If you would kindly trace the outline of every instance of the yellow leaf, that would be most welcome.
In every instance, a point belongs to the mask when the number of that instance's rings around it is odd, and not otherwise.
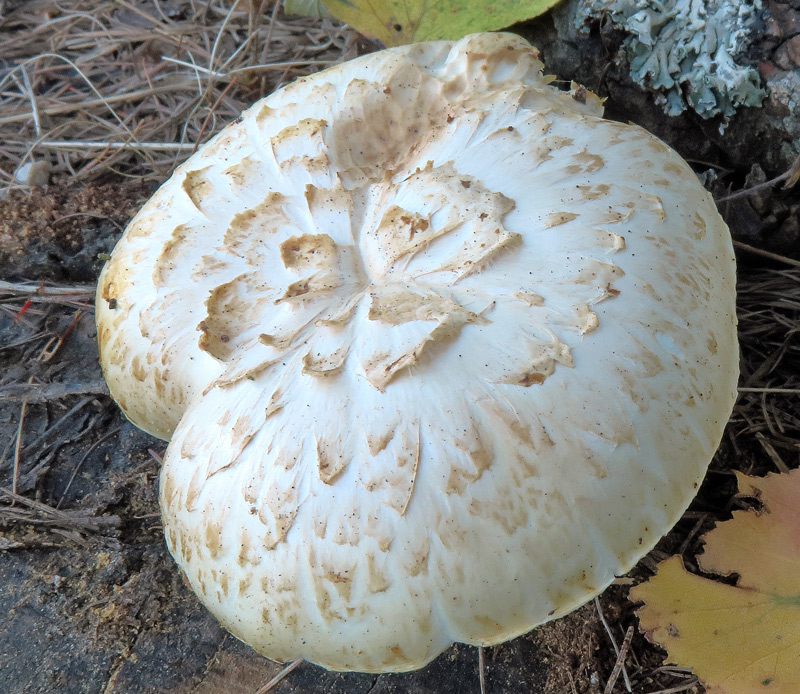
[[[800,470],[787,474],[773,474],[763,478],[750,478],[738,472],[740,495],[759,498],[763,505],[762,512],[742,511],[734,512],[732,521],[721,524],[705,536],[705,551],[699,560],[703,570],[726,575],[736,572],[740,577],[739,585],[756,587],[760,590],[778,595],[791,596],[800,594]]]
[[[540,15],[560,0],[324,0],[332,14],[365,35],[379,40],[386,46],[393,46],[428,40],[447,39],[458,39],[468,34],[505,28],[517,22]]]
[[[759,497],[763,510],[735,512],[734,518],[707,534],[705,552],[699,559],[703,570],[726,574],[737,573],[741,577],[737,585],[728,585],[686,572],[680,557],[669,558],[659,566],[658,575],[630,591],[630,599],[646,603],[638,611],[641,627],[650,639],[666,648],[671,662],[691,667],[706,684],[709,694],[800,694],[800,508],[800,470],[789,474],[755,478],[739,475],[740,489],[743,495]]]

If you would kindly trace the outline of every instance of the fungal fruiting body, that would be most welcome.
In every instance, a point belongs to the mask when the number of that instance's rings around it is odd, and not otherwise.
[[[389,49],[299,80],[254,105],[179,168],[132,221],[99,279],[97,314],[101,359],[111,392],[132,423],[170,442],[162,469],[160,499],[168,547],[201,600],[232,633],[272,659],[304,658],[332,669],[380,672],[418,669],[455,641],[487,645],[510,639],[587,601],[635,563],[680,518],[705,473],[733,405],[737,373],[733,252],[727,229],[689,167],[668,147],[638,127],[604,120],[599,99],[580,87],[564,93],[550,86],[534,48],[512,34],[476,34],[455,42],[431,42]]]

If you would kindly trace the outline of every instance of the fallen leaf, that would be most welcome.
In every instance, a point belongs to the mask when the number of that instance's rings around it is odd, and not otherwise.
[[[292,14],[316,18],[330,18],[331,14],[325,6],[323,0],[284,0],[284,11],[288,14]]]
[[[424,0],[325,0],[325,4],[333,15],[350,25],[362,34],[381,41],[385,46],[393,46],[428,40],[446,39],[455,40],[471,33],[501,29],[518,22],[540,15],[556,4],[558,0]]]
[[[633,589],[630,594],[631,600],[645,602],[638,612],[641,627],[650,640],[665,648],[671,662],[690,667],[706,685],[709,694],[798,694],[800,690],[800,507],[800,475],[800,470],[756,479],[738,473],[740,495],[758,498],[762,505],[761,511],[736,511],[732,520],[721,524],[705,536],[705,552],[697,559],[702,570],[724,575],[739,574],[737,584],[729,585],[689,573],[678,556],[660,563],[657,576]]]

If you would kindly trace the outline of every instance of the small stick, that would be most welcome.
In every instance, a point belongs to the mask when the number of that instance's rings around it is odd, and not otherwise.
[[[800,268],[800,261],[752,246],[738,241],[733,242],[734,247],[763,257],[778,261],[791,266]]]
[[[21,71],[23,82],[27,91],[31,105],[31,111],[34,124],[34,130],[37,138],[41,136],[41,124],[38,107],[33,88],[24,65],[23,64]]]
[[[105,98],[85,73],[79,68],[77,64],[70,59],[62,55],[55,53],[43,53],[33,58],[25,61],[18,66],[22,71],[27,64],[39,59],[45,57],[62,61],[71,67],[83,80],[87,86],[95,95],[98,101],[106,106],[118,124],[132,136],[133,134],[116,112],[110,105],[113,98]],[[49,109],[44,109],[44,113],[49,113]],[[75,110],[73,105],[71,110]],[[149,93],[144,89],[145,93]],[[9,119],[1,119],[7,121]],[[10,74],[14,72],[15,68]]]
[[[287,68],[302,67],[319,67],[320,69],[334,65],[339,64],[339,61],[307,60],[301,60],[299,61],[287,61],[262,64],[248,65],[228,71],[225,76],[230,77],[245,72],[249,72],[275,70],[282,70]]]
[[[117,434],[121,429],[123,427],[120,426],[107,433],[91,445],[84,454],[76,465],[60,498],[55,507],[57,510],[60,509],[62,503],[82,465],[88,456],[100,445]]]
[[[110,222],[118,231],[123,232],[123,227],[109,216],[86,212],[76,212],[59,217],[51,222],[52,226],[58,224],[66,220],[78,217],[86,217]]]
[[[601,607],[600,602],[598,597],[594,597],[595,606],[601,621],[611,642],[618,659],[620,654],[620,650],[613,635],[611,628],[606,620]],[[623,661],[621,668],[627,692],[632,692],[630,681]]]
[[[615,664],[604,690],[604,694],[611,694],[617,679],[624,666],[625,658],[633,636],[633,627],[632,625],[627,628],[623,642],[619,650]],[[628,691],[631,691],[630,686],[628,686]]]
[[[58,115],[78,111],[83,111],[96,106],[104,105],[110,109],[112,104],[123,102],[132,102],[138,99],[148,97],[155,93],[173,94],[181,85],[164,84],[151,91],[149,88],[102,97],[96,89],[92,89],[93,93],[98,94],[98,98],[86,100],[82,102],[66,103],[40,108],[40,112],[49,115]],[[0,117],[0,125],[18,122],[26,122],[30,119],[30,115],[27,111],[23,113],[14,113],[10,115]],[[122,122],[116,113],[112,111],[118,120]],[[128,132],[132,134],[128,128],[123,125]]]
[[[699,681],[698,678],[694,677],[693,680],[681,685],[667,689],[663,689],[648,693],[649,694],[678,694],[693,688],[696,687]]]
[[[10,498],[13,502],[17,502],[30,509],[50,517],[50,521],[38,520],[27,516],[26,521],[49,524],[57,524],[67,527],[76,527],[98,532],[104,528],[117,527],[120,523],[120,518],[114,515],[100,516],[93,516],[82,510],[67,511],[58,509],[38,501],[33,500],[15,493],[5,487],[0,487],[0,492]],[[12,509],[6,508],[3,512],[10,512]]]
[[[22,402],[14,449],[13,469],[12,480],[12,493],[15,494],[17,493],[22,442],[23,426],[27,409],[28,401],[26,400]],[[32,383],[33,377],[31,377],[27,383]]]
[[[566,673],[568,677],[572,694],[578,694],[575,685],[574,679],[572,674],[570,670],[566,670]]]
[[[205,119],[196,138],[193,151],[197,149],[201,143],[202,138],[211,119],[215,111],[223,99],[236,82],[236,78],[234,78],[225,88],[215,101]]]
[[[19,321],[25,314],[30,308],[33,304],[33,298],[29,297],[24,304],[15,317],[14,320],[15,323]],[[44,287],[44,281],[42,281],[41,285],[36,291],[38,294]]]
[[[478,662],[479,674],[480,694],[486,694],[485,669],[485,652],[483,646],[478,646]]]
[[[40,140],[39,145],[45,147],[52,147],[56,149],[118,149],[135,151],[138,149],[148,149],[163,150],[169,152],[175,151],[178,152],[191,149],[193,145],[187,143],[175,142],[90,142],[82,140]]]
[[[208,63],[208,69],[209,73],[214,72],[214,64],[216,59],[216,55],[223,35],[232,16],[239,4],[240,0],[234,0],[234,1],[231,7],[220,26],[212,45]],[[213,81],[210,74],[207,87],[206,94],[210,92],[213,86]]]
[[[75,313],[71,321],[61,336],[57,340],[55,345],[52,349],[48,349],[50,343],[43,349],[38,358],[39,361],[48,362],[52,359],[61,347],[70,333],[78,322],[83,314],[83,309],[78,309]]]
[[[303,662],[303,658],[298,658],[283,668],[280,673],[273,678],[265,685],[256,692],[256,694],[265,694],[271,690],[290,673]]]
[[[61,296],[79,294],[94,294],[94,285],[49,286],[39,284],[25,283],[15,283],[0,280],[0,293],[5,292],[13,294],[32,294],[32,300],[36,302],[38,296]]]
[[[756,432],[755,437],[775,465],[779,472],[783,473],[787,473],[791,470],[784,462],[776,450],[761,432]]]
[[[684,554],[695,537],[700,530],[707,519],[706,514],[700,514],[696,521],[696,522],[692,529],[681,544],[676,554],[680,556]]]
[[[25,447],[25,451],[31,451],[55,431],[61,428],[64,424],[68,422],[70,417],[79,411],[94,399],[94,397],[86,397],[80,401],[58,419],[51,426]]]
[[[717,204],[749,196],[753,193],[769,188],[781,182],[786,181],[783,187],[786,189],[793,187],[797,182],[800,177],[800,155],[798,155],[788,170],[776,177],[770,180],[736,192],[715,200]]]
[[[778,183],[782,182],[788,178],[788,173],[784,173],[773,179],[730,194],[715,200],[717,204],[725,203],[730,201],[747,197],[762,190],[770,188]]]
[[[277,19],[278,12],[280,8],[280,3],[274,2],[273,10],[271,14],[262,54],[262,63],[266,62],[266,56],[271,44],[274,30]]]
[[[0,388],[0,402],[10,402],[45,403],[73,395],[108,395],[108,387],[103,379],[79,383],[54,383],[43,385],[30,383],[24,384],[13,384]]]
[[[800,388],[783,388],[761,387],[740,387],[737,392],[744,393],[748,393],[791,394],[795,395],[800,393]]]

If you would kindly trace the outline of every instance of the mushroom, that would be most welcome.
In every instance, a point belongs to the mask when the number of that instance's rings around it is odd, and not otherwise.
[[[304,658],[331,669],[377,672],[419,669],[453,642],[494,645],[576,609],[633,566],[682,515],[703,478],[733,406],[737,377],[734,259],[728,230],[688,165],[666,145],[637,126],[604,120],[599,98],[579,86],[560,92],[544,77],[536,49],[511,34],[475,34],[456,42],[423,43],[385,50],[296,81],[254,105],[182,165],[132,220],[99,278],[97,324],[103,370],[115,399],[132,423],[169,442],[161,475],[160,500],[168,548],[202,602],[233,634],[273,660]]]

